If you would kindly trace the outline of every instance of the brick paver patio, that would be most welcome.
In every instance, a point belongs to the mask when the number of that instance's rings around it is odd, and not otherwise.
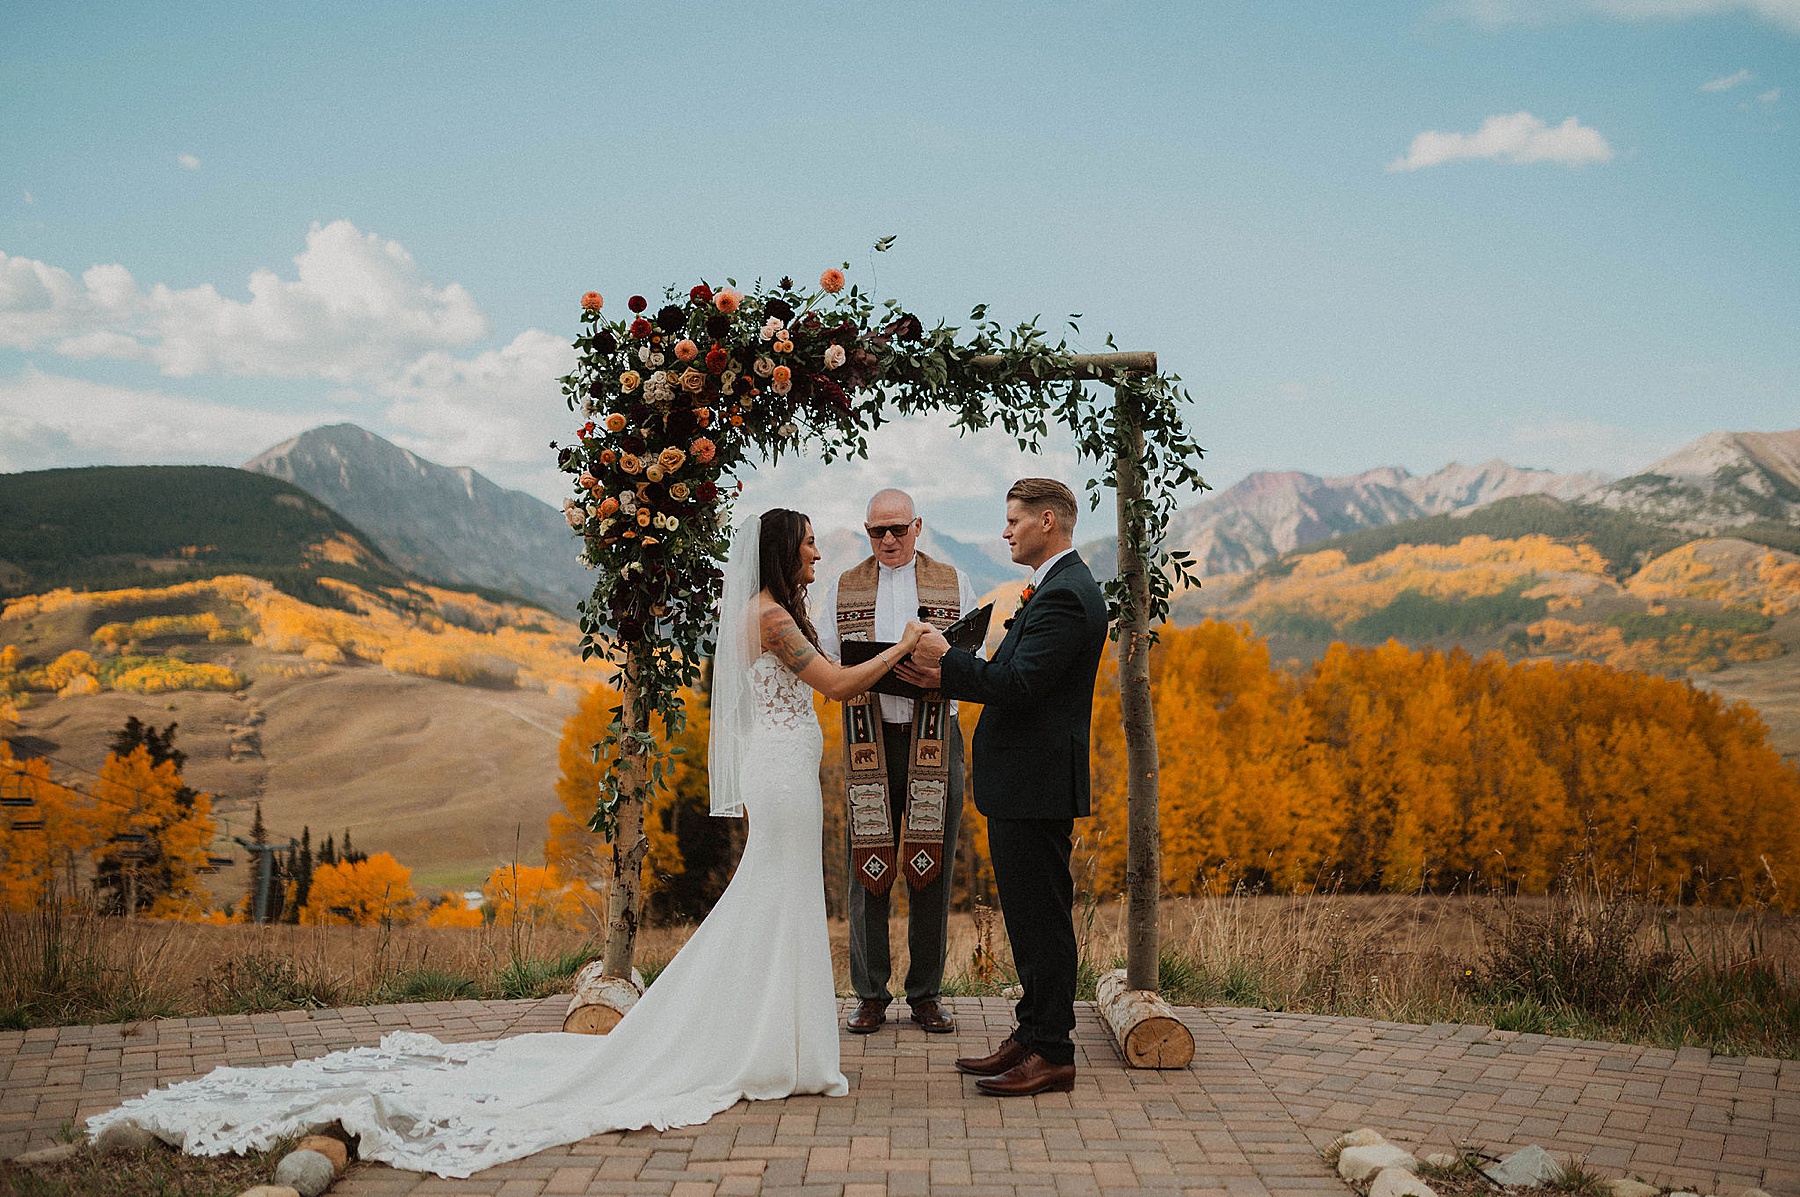
[[[1534,1142],[1603,1172],[1732,1197],[1748,1186],[1800,1197],[1800,1062],[1612,1045],[1448,1025],[1426,1027],[1228,1008],[1180,1011],[1196,1038],[1196,1063],[1180,1072],[1137,1072],[1124,1068],[1096,1014],[1083,1007],[1077,1032],[1079,1076],[1074,1093],[1004,1101],[982,1096],[950,1067],[954,1056],[985,1050],[1011,1027],[1009,1002],[964,997],[948,1003],[960,1024],[955,1036],[926,1036],[903,1019],[872,1036],[842,1038],[851,1096],[737,1105],[703,1126],[678,1131],[602,1135],[457,1181],[361,1165],[331,1190],[337,1197],[650,1193],[659,1197],[800,1194],[822,1197],[1194,1194],[1210,1197],[1299,1197],[1346,1192],[1317,1152],[1339,1134],[1366,1124],[1420,1153],[1471,1143],[1497,1153]],[[273,1063],[377,1041],[383,1032],[404,1027],[456,1041],[557,1028],[566,999],[435,1003],[0,1033],[0,1158],[53,1143],[61,1129],[160,1083],[195,1076],[221,1064]]]

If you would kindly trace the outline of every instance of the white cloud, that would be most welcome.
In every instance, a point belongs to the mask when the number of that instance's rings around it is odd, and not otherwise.
[[[1710,80],[1701,85],[1700,90],[1707,92],[1723,91],[1739,86],[1752,80],[1754,76],[1746,69],[1740,69],[1735,73]]]
[[[182,153],[177,156],[176,160],[179,166],[188,171],[196,171],[200,168],[201,162],[195,155],[188,153]]]
[[[1776,87],[1768,90],[1760,94],[1758,98],[1760,102],[1766,105],[1772,104],[1778,101],[1782,93],[1780,88]]]
[[[1627,21],[1658,20],[1680,20],[1719,15],[1742,13],[1794,33],[1800,33],[1800,0],[1578,0],[1574,4],[1566,0],[1450,0],[1434,10],[1440,15],[1466,20],[1486,28],[1545,25],[1575,19],[1586,14]]]
[[[0,346],[28,349],[46,345],[73,357],[104,356],[151,362],[166,375],[218,374],[244,376],[321,377],[343,382],[391,376],[423,352],[469,344],[488,333],[487,320],[461,285],[432,286],[400,244],[358,231],[348,220],[312,226],[303,251],[295,257],[296,277],[287,281],[268,269],[254,270],[248,281],[249,301],[228,299],[209,284],[178,290],[159,283],[144,292],[123,265],[94,265],[78,281],[63,268],[0,253]]]
[[[28,190],[23,190],[23,199],[25,204],[29,206],[35,205],[37,201],[32,192]]]
[[[94,464],[204,463],[234,465],[308,428],[349,417],[324,412],[274,413],[200,400],[164,392],[136,390],[50,374],[31,368],[0,382],[0,472]]]
[[[1488,117],[1477,132],[1470,134],[1424,131],[1415,136],[1407,153],[1388,164],[1388,171],[1409,171],[1463,159],[1484,159],[1520,164],[1548,161],[1571,166],[1610,161],[1615,153],[1599,132],[1569,117],[1560,126],[1550,127],[1531,113],[1523,112]]]
[[[868,498],[879,489],[896,486],[912,494],[919,512],[934,529],[977,543],[993,541],[1001,528],[1005,490],[1020,476],[1051,476],[1066,481],[1082,500],[1082,532],[1099,523],[1111,527],[1107,509],[1095,516],[1086,509],[1084,484],[1098,469],[1079,460],[1066,433],[1055,428],[1041,454],[1022,453],[1013,439],[996,429],[958,435],[947,415],[913,415],[888,423],[869,437],[869,459],[823,464],[809,454],[743,475],[747,487],[737,507],[740,512],[759,511],[778,504],[806,512],[820,530],[861,527]]]
[[[530,328],[501,348],[463,359],[438,350],[420,357],[396,376],[375,386],[376,394],[390,401],[385,416],[396,442],[441,464],[480,462],[481,471],[509,479],[520,478],[519,467],[540,467],[553,459],[547,444],[553,439],[568,440],[583,418],[568,411],[557,379],[573,371],[577,358],[568,340]],[[505,485],[527,485],[510,479]]]

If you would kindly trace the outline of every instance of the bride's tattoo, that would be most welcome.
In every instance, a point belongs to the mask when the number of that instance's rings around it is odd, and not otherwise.
[[[788,612],[776,604],[763,608],[761,615],[764,642],[786,668],[797,674],[804,670],[819,654]]]

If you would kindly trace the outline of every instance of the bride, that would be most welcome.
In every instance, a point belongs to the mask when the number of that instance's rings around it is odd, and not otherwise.
[[[268,1148],[280,1138],[339,1124],[358,1139],[360,1157],[453,1178],[606,1131],[696,1125],[737,1102],[805,1094],[844,1095],[821,863],[820,731],[808,687],[836,700],[862,693],[908,652],[927,625],[912,622],[898,645],[856,667],[839,667],[819,652],[803,599],[820,555],[806,515],[776,508],[745,522],[734,538],[726,571],[713,680],[709,773],[713,814],[749,816],[749,835],[737,872],[711,912],[643,997],[605,1037],[550,1033],[450,1045],[422,1033],[389,1033],[380,1044],[270,1068],[222,1067],[199,1079],[157,1090],[89,1120],[91,1134],[128,1120],[191,1153],[209,1155]]]

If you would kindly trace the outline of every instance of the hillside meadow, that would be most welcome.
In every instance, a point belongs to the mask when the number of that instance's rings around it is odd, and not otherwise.
[[[1662,899],[1792,906],[1800,895],[1800,784],[1755,713],[1674,678],[1791,664],[1784,638],[1796,618],[1795,558],[1745,542],[1703,541],[1677,547],[1619,581],[1617,563],[1583,544],[1474,536],[1454,544],[1308,553],[1286,567],[1215,589],[1245,621],[1166,628],[1153,661],[1162,762],[1163,884],[1175,896],[1250,886],[1289,893],[1326,886],[1405,893],[1497,888],[1539,893],[1577,859]],[[574,627],[532,607],[418,584],[370,586],[323,576],[313,584],[331,603],[305,603],[256,578],[236,575],[159,587],[25,596],[4,606],[0,692],[16,717],[15,756],[100,773],[109,736],[135,710],[181,725],[187,784],[210,798],[222,849],[259,804],[277,842],[306,826],[316,842],[341,831],[402,864],[415,891],[474,889],[510,861],[544,861],[590,891],[604,890],[608,851],[583,829],[596,774],[587,752],[609,715],[602,665],[576,660]],[[647,882],[667,918],[704,910],[730,870],[732,839],[704,816],[705,702],[690,696],[687,762],[653,803]],[[1077,862],[1089,893],[1116,893],[1123,880],[1123,748],[1110,660],[1100,677],[1094,726],[1096,817],[1083,825]],[[1284,634],[1253,635],[1256,622],[1349,636],[1461,612],[1469,623],[1520,605],[1528,621],[1488,655],[1333,640],[1307,666],[1275,655]],[[963,852],[964,902],[990,896],[983,824],[972,812]],[[1600,646],[1586,657],[1550,635],[1552,619],[1580,628]],[[208,882],[218,905],[239,903],[246,885],[240,868]],[[828,796],[837,794],[836,748],[829,746],[822,770]],[[841,803],[827,801],[827,840],[841,834]],[[837,743],[838,710],[820,704],[829,742]]]

